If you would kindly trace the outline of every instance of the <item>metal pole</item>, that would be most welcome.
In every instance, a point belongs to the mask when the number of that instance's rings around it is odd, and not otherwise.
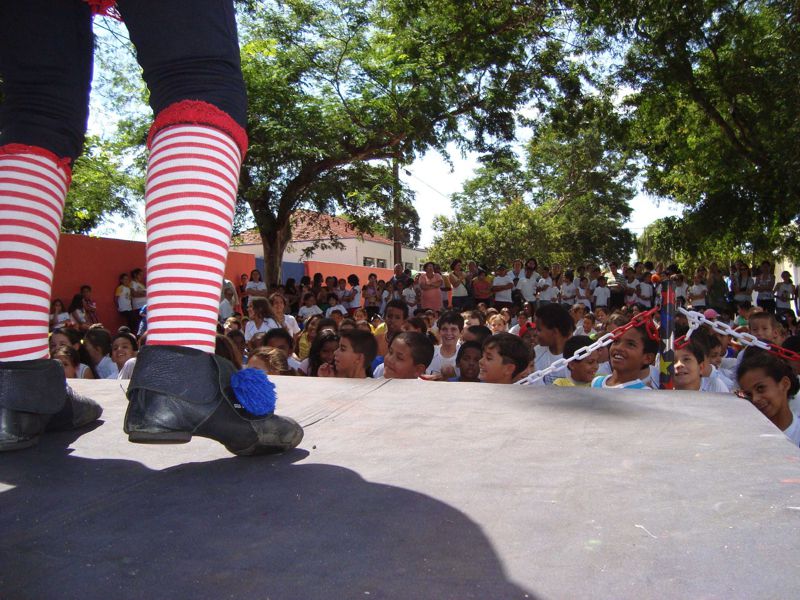
[[[676,309],[676,300],[674,283],[667,277],[661,282],[662,288],[662,299],[660,315],[660,336],[661,340],[659,389],[674,389],[674,329]]]

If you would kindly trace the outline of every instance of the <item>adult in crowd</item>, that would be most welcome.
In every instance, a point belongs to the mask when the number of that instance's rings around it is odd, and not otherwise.
[[[429,261],[424,264],[423,271],[419,277],[419,286],[421,290],[421,308],[428,310],[442,310],[442,303],[441,288],[443,285],[443,277],[434,271],[434,263]]]
[[[451,261],[450,271],[447,275],[452,289],[452,307],[455,309],[465,309],[470,307],[470,303],[469,292],[467,288],[467,277],[463,267],[463,262],[459,259]]]

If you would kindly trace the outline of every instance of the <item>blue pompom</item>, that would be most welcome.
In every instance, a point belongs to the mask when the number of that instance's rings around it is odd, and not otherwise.
[[[263,416],[273,413],[275,409],[276,400],[275,385],[270,381],[265,373],[259,369],[248,368],[231,375],[231,385],[237,401],[251,414],[255,416]]]

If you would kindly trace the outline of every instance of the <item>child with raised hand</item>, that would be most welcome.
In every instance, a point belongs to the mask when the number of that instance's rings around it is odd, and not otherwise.
[[[557,378],[553,381],[553,385],[564,387],[589,387],[596,375],[599,363],[597,353],[593,352],[582,359],[570,362],[567,366],[569,373],[568,377],[561,377]],[[565,342],[563,358],[567,359],[572,358],[579,349],[589,346],[592,342],[591,338],[587,336],[574,336]]]
[[[426,335],[418,332],[403,332],[393,337],[383,363],[383,377],[390,379],[417,379],[426,371],[433,357],[434,351],[434,345]],[[376,371],[376,376],[380,375]]]
[[[486,340],[483,344],[479,375],[480,380],[487,383],[511,384],[528,371],[530,352],[520,337],[507,333],[497,333]]]
[[[788,363],[768,352],[753,347],[746,352],[746,356],[737,369],[737,378],[740,388],[737,395],[748,400],[792,441],[793,445],[800,446],[800,420],[791,412],[789,400],[799,392],[800,383]]]
[[[324,377],[334,376],[341,378],[365,378],[370,376],[371,365],[377,354],[377,342],[372,334],[358,329],[346,331],[340,331],[339,346],[334,353],[333,364],[323,364],[318,371],[318,375]]]
[[[611,375],[599,376],[595,377],[591,384],[591,388],[648,389],[652,389],[640,378],[642,372],[650,367],[654,362],[659,349],[658,331],[651,333],[646,325],[641,325],[627,330],[619,337],[612,342],[609,353],[612,372]]]

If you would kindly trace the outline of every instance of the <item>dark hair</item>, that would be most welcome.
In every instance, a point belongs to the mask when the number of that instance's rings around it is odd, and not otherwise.
[[[461,314],[457,311],[453,310],[449,310],[442,313],[437,323],[437,327],[440,328],[446,324],[453,324],[457,326],[459,330],[463,329],[464,325],[464,319]]]
[[[234,345],[229,336],[221,335],[217,334],[215,337],[215,349],[214,354],[231,362],[235,366],[237,370],[241,370],[242,366],[241,356],[238,350]]]
[[[80,293],[74,295],[70,304],[67,310],[71,313],[76,310],[83,310],[83,297]]]
[[[350,274],[347,278],[347,282],[352,286],[358,286],[360,282],[358,276],[354,274]]]
[[[109,331],[101,327],[91,327],[85,334],[84,338],[85,342],[90,343],[94,346],[99,348],[103,355],[109,355],[111,352],[112,337]]]
[[[489,328],[484,325],[474,325],[467,328],[466,331],[473,335],[476,339],[474,340],[482,345],[486,339],[492,336],[492,332]]]
[[[482,353],[482,343],[475,341],[468,341],[461,344],[458,350],[456,357],[456,365],[460,361],[464,352],[469,349],[474,349],[481,353]]]
[[[460,259],[455,259],[450,263],[450,267],[451,271],[455,269],[456,266],[460,263],[464,264],[462,263],[464,262]]]
[[[63,356],[67,357],[72,365],[76,367],[80,366],[80,357],[78,351],[74,347],[70,346],[61,346],[54,351],[52,358],[58,358],[59,356]]]
[[[50,332],[50,336],[57,334],[61,334],[65,336],[70,340],[70,344],[80,344],[81,340],[80,334],[77,330],[70,328],[55,328]]]
[[[493,335],[484,341],[482,351],[491,348],[495,348],[501,357],[504,364],[514,364],[515,368],[511,377],[515,377],[527,368],[530,362],[530,351],[520,337],[506,332],[501,332]]]
[[[406,321],[407,324],[413,327],[423,334],[427,334],[428,330],[427,324],[423,318],[416,316],[409,318]]]
[[[688,343],[680,349],[684,349],[692,353],[699,364],[705,361],[708,355],[708,347],[699,339],[695,339],[694,334],[690,339]]]
[[[757,369],[761,369],[771,378],[778,382],[784,377],[788,377],[791,383],[788,392],[788,397],[790,398],[796,395],[800,389],[800,382],[795,375],[791,366],[784,360],[762,349],[754,347],[749,347],[745,352],[744,358],[737,368],[736,376],[738,381],[749,371]]]
[[[402,310],[404,319],[408,319],[408,306],[405,301],[399,299],[395,299],[388,302],[385,309],[384,314],[385,316],[390,308],[396,308]]]
[[[131,277],[134,278],[143,271],[141,268],[136,268],[132,270],[130,274]]]
[[[308,358],[308,376],[317,376],[318,370],[322,363],[321,360],[321,352],[325,343],[334,342],[338,344],[339,339],[339,335],[327,329],[317,336],[314,340],[309,351]]]
[[[319,321],[317,325],[317,330],[318,332],[325,328],[333,328],[334,331],[338,331],[338,323],[334,319],[326,317],[320,317]]]
[[[651,338],[646,325],[644,324],[632,328],[639,333],[643,342],[644,352],[648,354],[658,354],[660,347],[660,340],[655,340]]]
[[[569,337],[574,329],[574,323],[568,309],[557,303],[551,303],[539,307],[536,311],[536,318],[541,320],[542,325],[550,329],[555,329],[564,337]]]
[[[236,339],[240,339],[245,340],[245,335],[241,329],[236,329],[228,331],[225,335],[230,340]]]
[[[478,319],[480,325],[485,325],[486,321],[486,317],[482,311],[478,310],[472,310],[469,314],[469,319]]]
[[[127,339],[132,345],[133,351],[138,351],[138,342],[135,336],[129,331],[119,331],[111,337],[111,344],[118,339],[123,338]]]
[[[266,298],[259,296],[250,298],[249,305],[253,310],[254,314],[260,319],[265,320],[269,318],[273,318],[274,313],[273,313],[270,302]]]
[[[792,351],[796,353],[800,353],[800,335],[794,335],[786,338],[782,344],[782,347],[788,350]]]
[[[270,340],[277,338],[281,338],[287,342],[290,348],[292,348],[294,340],[291,334],[283,328],[279,327],[280,328],[273,328],[268,330],[265,335],[262,343],[266,346]]]
[[[427,368],[430,364],[434,355],[434,345],[431,341],[425,334],[417,332],[402,332],[392,339],[392,345],[398,339],[403,342],[409,347],[414,365],[423,365]]]
[[[592,344],[592,339],[588,336],[581,335],[579,336],[573,336],[565,342],[563,350],[563,358],[568,359],[573,357],[577,350]]]
[[[346,331],[341,333],[340,338],[349,340],[353,347],[354,352],[364,355],[364,366],[369,376],[371,369],[371,365],[377,355],[377,342],[375,338],[371,333],[358,329]]]
[[[304,302],[310,298],[315,299],[315,295],[309,292],[306,292],[303,296],[302,300]]]

